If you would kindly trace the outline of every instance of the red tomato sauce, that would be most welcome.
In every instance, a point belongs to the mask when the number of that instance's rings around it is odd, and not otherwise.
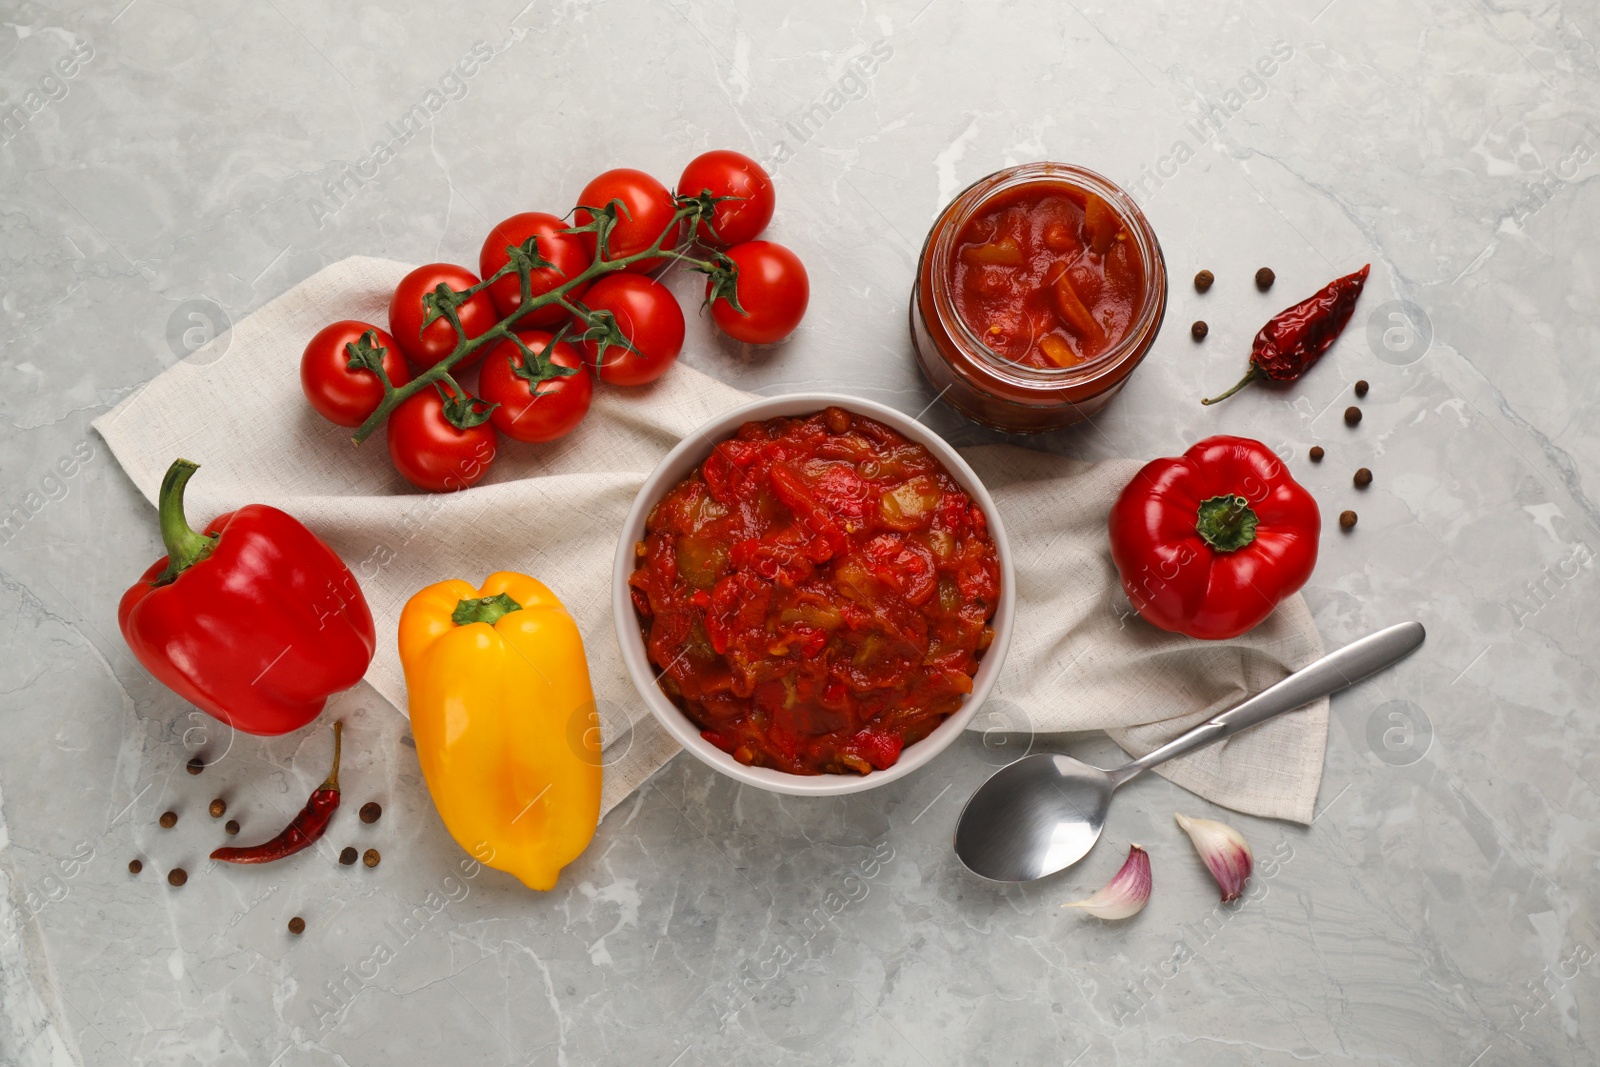
[[[957,313],[979,339],[1002,358],[1037,368],[1068,368],[1091,361],[1121,340],[1139,314],[1145,267],[1121,217],[1101,197],[1061,183],[1039,182],[1023,185],[999,195],[968,222],[958,237],[953,283]]]
[[[810,416],[747,423],[654,506],[629,584],[652,662],[662,671],[658,684],[712,743],[743,763],[799,774],[864,773],[894,765],[903,747],[922,739],[960,706],[994,633],[990,624],[999,596],[999,563],[983,512],[927,449],[872,419],[831,408]]]

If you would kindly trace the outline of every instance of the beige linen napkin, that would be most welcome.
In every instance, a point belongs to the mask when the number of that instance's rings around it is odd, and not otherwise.
[[[299,390],[298,363],[303,346],[321,326],[344,317],[385,325],[389,295],[409,265],[355,256],[325,269],[253,313],[184,362],[173,366],[94,423],[139,490],[153,502],[165,469],[179,454],[202,465],[186,495],[193,524],[248,502],[268,503],[293,514],[333,546],[357,575],[376,619],[379,644],[366,680],[403,714],[407,705],[396,645],[398,613],[415,590],[447,577],[476,583],[495,570],[518,570],[541,578],[561,597],[581,627],[606,738],[603,810],[609,811],[678,751],[635,693],[621,661],[610,613],[611,566],[620,525],[646,475],[679,439],[749,396],[682,365],[643,390],[598,389],[592,412],[576,432],[549,446],[506,444],[486,480],[468,493],[418,494],[392,469],[381,433],[360,447],[309,409]],[[1109,503],[1138,466],[1128,461],[1088,464],[1008,446],[986,446],[965,453],[995,497],[1016,555],[1018,610],[1006,670],[972,728],[1043,733],[1104,729],[1123,747],[1138,755],[1321,654],[1321,643],[1303,600],[1292,597],[1260,628],[1235,642],[1205,643],[1158,631],[1133,614],[1118,585],[1105,540]],[[1221,805],[1264,816],[1309,822],[1320,780],[1329,706],[1324,700],[1161,768],[1159,773]]]

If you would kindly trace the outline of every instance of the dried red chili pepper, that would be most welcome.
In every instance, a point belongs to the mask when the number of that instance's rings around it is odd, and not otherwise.
[[[317,841],[324,833],[341,800],[338,782],[342,727],[342,722],[335,722],[334,727],[335,748],[332,769],[328,777],[310,796],[306,804],[285,829],[272,839],[256,846],[219,848],[210,854],[210,858],[218,861],[242,864],[253,864],[269,862],[297,853]]]
[[[1337,338],[1347,324],[1371,268],[1369,263],[1356,272],[1337,279],[1312,296],[1274,316],[1259,332],[1253,341],[1249,372],[1233,387],[1219,396],[1201,401],[1208,405],[1224,400],[1252,381],[1264,378],[1279,381],[1294,380],[1304,373]]]

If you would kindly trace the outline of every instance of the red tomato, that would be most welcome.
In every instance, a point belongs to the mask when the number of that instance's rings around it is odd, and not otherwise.
[[[600,208],[617,198],[624,206],[610,235],[608,245],[608,258],[615,259],[641,252],[651,247],[672,222],[677,207],[672,194],[657,180],[645,172],[627,168],[618,168],[600,174],[585,187],[578,200],[579,207],[574,216],[578,224],[587,224],[593,216],[582,207]],[[647,274],[669,262],[663,256],[628,265],[627,271]],[[587,255],[592,259],[595,251],[595,238],[592,232],[580,235]],[[676,237],[665,242],[668,248],[676,243]]]
[[[378,407],[383,397],[382,383],[374,372],[365,368],[349,369],[346,348],[369,331],[374,334],[376,345],[386,350],[382,365],[392,384],[397,387],[411,381],[410,370],[392,336],[376,326],[353,320],[344,320],[327,325],[313,337],[304,351],[300,368],[302,388],[313,409],[335,424],[352,428],[360,426]]]
[[[583,302],[589,309],[611,311],[620,331],[637,350],[637,354],[619,346],[608,347],[598,368],[600,379],[612,385],[635,386],[651,382],[666,372],[682,350],[686,327],[682,310],[670,290],[654,280],[625,273],[615,273],[602,278],[589,288]],[[597,342],[584,341],[585,354],[591,367],[600,359]]]
[[[499,223],[486,238],[480,253],[480,273],[483,278],[491,277],[509,262],[507,245],[520,246],[530,237],[538,237],[538,253],[556,266],[532,271],[530,278],[532,295],[540,296],[590,266],[591,258],[578,235],[561,232],[569,226],[564,220],[546,213],[530,212],[515,215]],[[492,284],[488,291],[501,318],[508,316],[522,304],[520,281],[514,273]],[[548,306],[519,319],[517,327],[550,326],[561,321],[566,313],[560,306]],[[581,295],[583,286],[568,292],[574,298]]]
[[[496,454],[497,433],[489,422],[463,430],[448,422],[443,413],[443,401],[437,388],[426,388],[400,405],[389,418],[387,425],[387,442],[391,458],[397,470],[415,487],[434,492],[457,491],[474,485],[485,475]]]
[[[718,204],[709,231],[705,221],[698,223],[696,236],[702,241],[722,247],[748,242],[758,237],[770,221],[775,208],[775,194],[770,176],[755,160],[731,150],[713,150],[698,156],[687,165],[678,183],[678,195],[687,197],[708,194],[717,197],[739,197]]]
[[[809,301],[809,280],[803,264],[792,251],[774,242],[752,241],[729,248],[727,254],[739,268],[735,295],[746,313],[742,315],[722,297],[711,303],[713,321],[727,334],[737,340],[755,344],[771,344],[782,340],[792,333],[803,317]],[[712,286],[708,279],[707,296],[711,296]]]
[[[524,442],[545,442],[559,438],[574,429],[585,416],[592,400],[593,380],[579,352],[565,341],[556,344],[548,356],[551,362],[562,367],[577,368],[578,373],[533,383],[515,372],[524,365],[525,356],[513,342],[506,340],[498,343],[490,351],[481,371],[479,391],[484,400],[500,405],[491,414],[492,424],[505,435]],[[518,331],[517,336],[534,353],[543,354],[552,340],[552,334],[542,331]]]
[[[416,268],[401,280],[391,300],[389,312],[390,331],[406,356],[420,369],[430,368],[453,352],[458,340],[455,331],[447,319],[441,318],[422,329],[426,313],[422,297],[442,283],[459,292],[478,284],[481,279],[465,268],[449,264],[435,263]],[[457,310],[468,339],[478,337],[498,323],[499,317],[487,292],[479,292]],[[481,350],[455,368],[461,369],[481,359]]]

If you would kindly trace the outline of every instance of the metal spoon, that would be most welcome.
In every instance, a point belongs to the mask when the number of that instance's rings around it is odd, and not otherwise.
[[[1173,757],[1186,754],[1351,685],[1404,658],[1424,642],[1425,629],[1416,621],[1393,625],[1354,642],[1293,673],[1271,687],[1207,721],[1140,758],[1108,772],[1068,756],[1042,753],[1027,756],[996,771],[970,798],[958,820],[953,847],[964,865],[976,874],[995,881],[1019,882],[1041,878],[1069,867],[1088,853],[1102,832],[1113,790],[1145,771]]]

